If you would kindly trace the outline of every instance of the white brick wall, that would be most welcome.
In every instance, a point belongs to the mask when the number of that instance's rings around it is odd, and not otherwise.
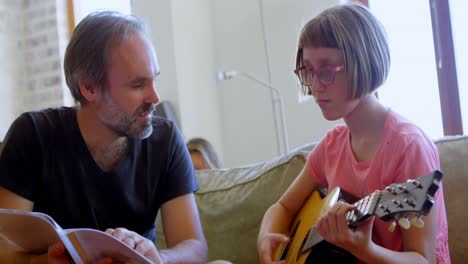
[[[21,73],[24,66],[24,54],[22,51],[22,38],[23,24],[22,1],[14,1],[0,0],[0,80],[2,81],[0,85],[0,139],[2,139],[11,123],[14,119],[16,113],[15,109],[18,98],[18,91],[23,85],[24,74]]]
[[[3,83],[0,87],[0,140],[3,138],[12,121],[20,114],[26,111],[72,104],[68,91],[65,85],[63,74],[63,54],[68,38],[66,11],[66,0],[0,0],[0,79]]]
[[[25,4],[23,8],[24,16],[24,22],[23,49],[25,53],[26,62],[24,69],[28,77],[28,81],[17,109],[17,113],[23,112],[28,110],[54,106],[59,106],[63,104],[63,94],[61,80],[62,76],[58,34],[56,0],[32,0],[28,1],[24,1]]]

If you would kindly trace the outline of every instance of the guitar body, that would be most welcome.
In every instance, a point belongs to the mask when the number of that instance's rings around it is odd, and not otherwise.
[[[313,192],[306,201],[292,223],[292,228],[290,236],[290,243],[286,245],[280,245],[276,251],[275,258],[277,260],[281,260],[285,259],[287,264],[322,263],[332,263],[343,262],[348,263],[353,262],[354,257],[347,252],[325,241],[323,241],[314,246],[311,250],[301,254],[301,250],[304,241],[307,237],[309,232],[321,215],[331,209],[339,199],[340,195],[340,188],[336,186],[328,195],[322,199],[320,194],[317,190]]]

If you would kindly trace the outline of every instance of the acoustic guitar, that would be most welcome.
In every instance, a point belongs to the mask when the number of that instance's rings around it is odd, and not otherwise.
[[[373,215],[385,221],[393,221],[388,228],[391,233],[398,223],[402,228],[407,229],[412,225],[419,228],[423,227],[424,223],[420,217],[428,214],[434,203],[434,196],[439,187],[443,174],[438,170],[414,180],[409,180],[405,183],[391,184],[381,191],[376,191],[353,204],[356,209],[347,213],[346,218],[350,228],[355,228]],[[314,229],[315,223],[321,215],[331,209],[341,196],[341,188],[335,187],[325,198],[317,191],[312,193],[296,216],[292,223],[289,242],[278,246],[276,250],[274,259],[277,261],[284,260],[289,264],[318,263],[350,263],[357,262],[356,258],[348,252],[324,240]]]

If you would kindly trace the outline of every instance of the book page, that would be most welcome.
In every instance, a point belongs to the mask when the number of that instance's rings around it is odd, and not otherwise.
[[[47,252],[48,246],[60,240],[57,229],[61,229],[52,218],[44,214],[35,212],[28,212],[16,210],[0,209],[0,234],[22,250],[33,253],[40,253]]]
[[[107,257],[112,257],[112,263],[145,264],[151,264],[152,262],[117,239],[106,233],[98,230],[80,228],[82,229],[67,229],[63,231],[69,235],[67,235],[70,241],[73,245],[77,253],[83,261],[85,263],[91,263],[94,261]]]

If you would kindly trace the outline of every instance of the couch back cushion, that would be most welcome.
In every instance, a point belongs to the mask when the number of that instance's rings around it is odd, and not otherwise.
[[[444,194],[449,232],[449,246],[452,263],[468,263],[468,226],[467,222],[468,216],[468,211],[465,206],[468,202],[468,136],[456,136],[452,137],[445,137],[435,142],[438,148],[441,162],[441,169],[444,174],[443,182]]]
[[[195,195],[204,231],[208,244],[209,260],[224,259],[236,263],[258,263],[258,257],[256,245],[256,240],[261,222],[264,214],[270,205],[277,201],[300,172],[305,164],[306,156],[315,145],[311,144],[292,151],[288,154],[265,162],[239,168],[212,170],[197,171],[196,175],[199,183],[200,189]],[[165,248],[161,224],[157,225],[157,248]]]

